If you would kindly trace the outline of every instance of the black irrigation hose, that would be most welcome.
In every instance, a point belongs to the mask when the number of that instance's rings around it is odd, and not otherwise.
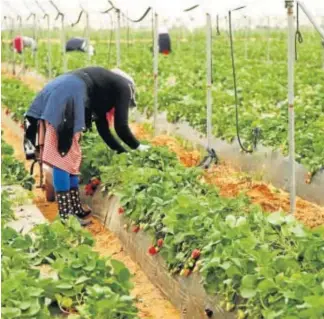
[[[235,63],[234,50],[233,35],[232,28],[231,11],[229,11],[229,29],[231,53],[232,67],[233,74],[234,88],[235,101],[236,119],[236,132],[239,145],[242,150],[247,153],[251,153],[254,151],[246,149],[243,145],[240,138],[239,129],[239,119],[238,108],[239,104],[237,90],[236,70]],[[256,147],[257,141],[257,139],[260,133],[260,129],[256,127],[253,131],[254,137],[254,147]]]
[[[73,27],[79,23],[84,12],[84,10],[82,9],[79,14],[78,18],[76,22],[71,24],[71,27]]]
[[[186,9],[183,10],[183,12],[188,12],[193,10],[197,8],[198,6],[199,8],[199,4],[198,4],[196,5],[195,5]]]
[[[112,7],[100,13],[104,14],[109,13],[112,9],[113,11],[114,7]]]
[[[136,23],[141,22],[148,14],[152,9],[152,13],[153,12],[152,7],[148,7],[141,17],[138,19],[133,19],[129,18],[126,14],[122,13],[125,18],[129,21]]]
[[[299,15],[299,5],[297,1],[296,16],[296,25],[295,42],[295,58],[296,62],[298,58],[297,45],[298,43],[302,44],[303,42],[303,37],[300,31],[300,25],[299,20],[300,22]]]

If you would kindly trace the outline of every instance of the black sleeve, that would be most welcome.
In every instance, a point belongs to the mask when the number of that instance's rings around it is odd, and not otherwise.
[[[116,132],[120,139],[132,149],[137,149],[140,144],[131,131],[128,124],[128,115],[130,99],[130,91],[127,84],[121,91],[117,99],[115,109],[115,115],[114,124]]]
[[[110,148],[120,153],[126,152],[126,151],[114,137],[110,131],[108,122],[105,117],[100,117],[95,121],[98,132],[101,137]]]

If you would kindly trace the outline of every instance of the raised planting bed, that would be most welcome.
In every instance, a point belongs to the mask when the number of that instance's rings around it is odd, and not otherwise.
[[[131,231],[131,227],[124,227],[130,221],[122,215],[117,213],[120,207],[120,202],[118,197],[105,195],[101,192],[96,192],[93,197],[86,196],[83,191],[82,196],[83,201],[92,207],[95,215],[103,224],[106,228],[115,233],[121,241],[124,247],[133,260],[137,262],[153,284],[159,288],[163,293],[182,313],[182,318],[187,319],[207,318],[206,311],[210,310],[213,314],[212,318],[228,319],[237,317],[234,313],[226,312],[219,306],[220,302],[219,298],[207,294],[201,282],[201,276],[197,273],[193,273],[190,277],[172,276],[164,260],[160,255],[150,256],[148,253],[148,247],[152,244],[152,240],[145,232],[141,231],[134,233]]]
[[[289,192],[289,180],[290,176],[289,159],[282,155],[280,151],[259,145],[253,153],[249,154],[240,151],[239,143],[235,140],[232,144],[218,138],[212,137],[212,147],[216,152],[219,158],[229,163],[242,170],[261,177],[264,181]],[[309,180],[308,170],[302,164],[295,162],[296,174],[296,194],[304,199],[318,204],[324,206],[324,200],[323,191],[324,187],[324,169],[319,171]],[[186,122],[182,122],[174,124],[168,122],[165,114],[160,113],[158,119],[157,133],[166,132],[177,135],[198,145],[206,148],[207,144],[206,137],[193,128]],[[145,116],[137,112],[133,115],[138,123],[144,123],[148,121]]]

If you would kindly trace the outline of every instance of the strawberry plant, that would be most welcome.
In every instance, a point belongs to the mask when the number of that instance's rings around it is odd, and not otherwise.
[[[176,161],[174,155],[164,148],[157,147],[144,154],[136,151],[125,154],[100,155],[111,160],[99,168],[103,188],[121,197],[122,213],[131,221],[124,228],[131,232],[139,227],[152,237],[152,246],[148,247],[147,253],[153,257],[158,253],[163,257],[171,273],[188,277],[194,272],[200,272],[207,293],[220,295],[223,300],[223,307],[228,311],[237,311],[238,317],[265,318],[277,318],[301,315],[305,319],[310,317],[319,318],[324,314],[321,304],[324,293],[322,286],[324,279],[323,229],[309,231],[292,217],[277,213],[266,215],[258,206],[252,205],[247,197],[241,195],[236,198],[222,198],[216,189],[200,180],[201,172],[198,168],[185,168]],[[113,153],[106,148],[105,152]],[[99,145],[97,150],[103,151]]]
[[[31,190],[35,181],[33,177],[27,172],[22,162],[16,160],[13,156],[13,148],[5,142],[6,141],[1,140],[1,158],[2,162],[1,179],[3,185],[7,185],[14,184],[18,183],[19,184],[26,189]]]

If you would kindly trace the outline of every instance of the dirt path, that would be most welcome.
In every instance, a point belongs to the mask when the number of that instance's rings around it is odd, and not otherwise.
[[[144,319],[180,319],[180,314],[178,311],[149,280],[141,269],[128,255],[123,249],[122,244],[114,234],[103,227],[97,219],[93,218],[93,224],[88,228],[95,238],[95,250],[99,252],[101,256],[110,256],[123,262],[134,276],[133,279],[134,287],[131,293],[137,300],[136,304],[139,310],[139,317]],[[19,136],[15,135],[8,125],[4,121],[2,116],[2,127],[4,140],[14,148],[16,158],[24,162],[28,170],[30,167],[30,162],[25,162],[25,159],[22,147],[22,134]],[[38,189],[34,189],[34,202],[47,219],[52,221],[56,218],[57,212],[57,207],[56,203],[50,203],[46,201],[43,190]]]

